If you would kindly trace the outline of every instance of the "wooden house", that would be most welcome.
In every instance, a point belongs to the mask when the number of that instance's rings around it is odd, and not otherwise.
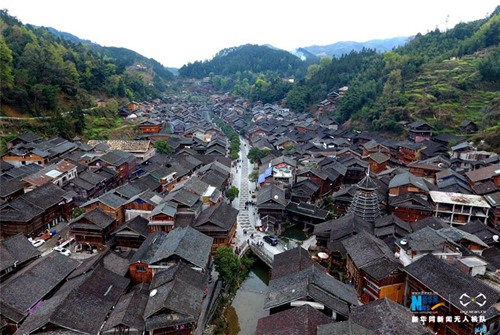
[[[125,213],[125,220],[128,220],[136,216],[140,216],[147,217],[160,202],[162,201],[163,197],[159,193],[148,191],[146,191],[131,197],[123,206]]]
[[[426,148],[423,143],[400,142],[398,145],[398,152],[396,158],[399,163],[406,166],[415,161],[420,160],[422,150]]]
[[[48,332],[65,333],[94,334],[100,333],[103,324],[121,296],[125,293],[130,281],[122,275],[115,273],[100,265],[93,270],[81,275],[81,277],[68,280],[61,289],[36,307],[17,330],[18,334],[32,334],[43,329]],[[49,275],[54,276],[56,271],[51,271]]]
[[[260,189],[257,196],[256,207],[258,211],[259,217],[262,218],[268,215],[274,217],[277,221],[282,222],[285,216],[285,210],[288,200],[285,196],[285,190],[273,184],[264,187]]]
[[[434,212],[433,208],[427,199],[427,197],[423,197],[418,195],[414,193],[405,193],[405,194],[394,196],[389,197],[388,208],[389,213],[404,221],[408,222],[412,222],[426,218],[432,216]]]
[[[488,219],[489,224],[493,227],[498,228],[500,224],[500,191],[490,194],[484,196],[485,200],[490,204],[491,208],[489,212],[489,221]]]
[[[192,334],[198,329],[203,328],[203,319],[199,316],[204,312],[207,314],[205,300],[210,292],[207,292],[209,285],[209,274],[205,272],[199,272],[184,264],[178,264],[158,273],[151,282],[149,296],[146,296],[146,304],[144,310],[143,316],[145,327],[145,331],[150,334],[181,335],[187,335]]]
[[[209,207],[203,211],[201,213],[197,219],[193,222],[192,227],[201,232],[213,238],[212,249],[211,247],[212,254],[215,253],[216,249],[221,246],[230,246],[235,235],[237,226],[237,222],[238,210],[227,204],[223,203],[220,203],[216,205]]]
[[[149,221],[141,216],[137,216],[132,219],[127,221],[121,225],[116,228],[111,234],[112,238],[114,238],[116,242],[116,247],[125,248],[138,249],[145,240],[149,234],[148,229],[148,225]]]
[[[432,136],[432,126],[429,124],[423,121],[416,121],[409,124],[408,125],[408,139],[416,143],[422,142],[425,140],[430,140]]]
[[[491,334],[497,333],[499,329],[500,314],[496,312],[495,304],[499,301],[500,295],[498,291],[485,284],[481,281],[465,274],[454,266],[432,255],[427,255],[402,269],[407,273],[406,291],[404,305],[410,307],[421,316],[426,316],[425,325],[433,332],[440,334],[450,334],[465,335],[474,334],[477,326],[483,324]],[[423,291],[437,298],[430,303],[437,308],[429,312],[423,309],[427,306],[432,307],[428,303],[424,305],[422,298]],[[432,314],[450,316],[454,322],[434,322],[428,318]]]
[[[323,325],[331,323],[333,321],[327,316],[308,304],[303,305],[295,308],[285,310],[281,312],[260,318],[258,321],[256,333],[258,335],[285,334],[316,334],[317,327]]]
[[[212,238],[207,236],[188,226],[183,228],[179,227],[174,229],[168,234],[161,231],[150,234],[132,257],[129,263],[129,268],[131,280],[135,284],[143,282],[147,283],[151,283],[155,274],[167,269],[173,265],[181,262],[201,271],[209,271],[211,264],[211,254]]]
[[[149,119],[142,122],[138,125],[139,129],[142,134],[155,134],[159,133],[162,127],[162,123],[158,121],[150,119]]]
[[[345,216],[318,224],[314,228],[313,233],[316,237],[318,246],[322,246],[327,248],[331,252],[339,254],[345,254],[345,249],[342,243],[343,240],[359,233],[362,231],[366,231],[372,233],[374,232],[373,224],[366,221],[353,213],[350,213]]]
[[[125,220],[125,214],[124,205],[128,200],[117,195],[112,191],[110,191],[102,195],[98,198],[91,200],[81,206],[87,213],[94,209],[98,207],[115,219],[118,225],[122,224]]]
[[[33,312],[41,306],[40,301],[45,301],[55,294],[61,287],[68,277],[79,265],[77,261],[72,259],[57,252],[51,252],[47,256],[38,258],[27,266],[23,268],[12,277],[2,283],[2,290],[0,315],[2,320],[2,334],[13,334],[26,324],[29,324],[29,319]],[[32,332],[25,332],[21,331],[20,334],[27,334]],[[6,255],[2,255],[2,263]]]
[[[450,261],[459,259],[462,255],[459,248],[459,245],[442,234],[438,230],[427,226],[415,231],[400,239],[395,241],[396,245],[396,252],[401,263],[405,266],[414,262],[428,254],[434,254]]]
[[[358,234],[342,241],[347,254],[347,262],[346,262],[348,278],[352,280],[355,289],[360,300],[365,303],[379,299],[387,298],[399,303],[403,302],[405,287],[405,275],[401,270],[402,266],[397,260],[389,247],[381,240],[366,231],[363,231]]]
[[[451,167],[451,163],[447,160],[439,156],[437,156],[425,160],[413,162],[408,165],[410,169],[410,173],[416,176],[425,178],[431,182],[434,182],[436,179],[436,174]]]
[[[117,222],[115,218],[110,216],[103,210],[99,207],[97,207],[92,210],[84,214],[70,223],[70,228],[71,232],[74,236],[76,241],[83,244],[85,243],[106,245],[105,244],[112,238],[111,233],[117,226]]]
[[[375,152],[377,153],[370,154],[367,159],[370,167],[370,171],[371,171],[376,174],[377,174],[383,171],[387,168],[390,157],[387,155],[380,152]]]
[[[2,160],[7,162],[16,167],[31,164],[37,164],[43,166],[45,166],[67,154],[77,149],[77,145],[64,139],[59,137],[56,137],[51,139],[40,141],[38,140],[24,144],[22,142],[10,148],[6,154],[2,156]]]
[[[30,192],[24,194],[15,199],[4,204],[0,210],[0,233],[3,238],[21,233],[27,236],[36,236],[53,227],[60,222],[69,220],[74,206],[72,195],[52,183],[47,183]]]
[[[298,227],[304,229],[309,229],[314,227],[315,225],[325,221],[328,215],[328,211],[321,209],[315,205],[303,202],[298,203],[290,201],[285,208],[286,214],[287,219],[293,224],[298,224]]]
[[[84,171],[75,178],[65,185],[63,187],[64,190],[73,192],[76,194],[74,200],[76,205],[80,205],[92,198],[98,197],[106,191],[105,186],[105,177],[99,175],[91,171]]]
[[[161,231],[168,233],[173,229],[176,220],[176,216],[178,204],[171,201],[167,201],[159,204],[153,209],[147,217],[149,221],[148,226],[148,232],[151,233]]]
[[[25,236],[21,233],[9,237],[1,241],[0,242],[0,251],[2,255],[0,259],[0,281],[4,281],[7,277],[11,276],[41,256],[41,252],[31,244]]]
[[[421,324],[417,322],[412,322],[412,317],[416,316],[410,309],[395,302],[387,298],[382,298],[364,305],[353,307],[348,322],[351,322],[355,327],[345,329],[345,327],[339,328],[348,330],[337,334],[360,334],[367,335],[371,332],[376,335],[396,334],[415,335],[431,335],[435,334],[428,330]],[[327,333],[331,335],[335,333]]]
[[[313,167],[302,170],[298,170],[296,174],[296,183],[303,182],[301,181],[309,180],[315,184],[319,187],[319,196],[323,197],[339,189],[343,179],[343,175],[334,169],[330,168],[326,169],[315,168]]]
[[[461,133],[470,134],[477,133],[475,132],[479,131],[479,127],[476,123],[472,121],[466,120],[461,123],[459,127],[461,132]]]
[[[288,263],[291,270],[278,277],[274,277],[270,280],[265,302],[263,307],[272,315],[285,311],[307,304],[312,304],[333,321],[341,321],[346,320],[352,307],[359,304],[356,294],[352,287],[339,281],[328,274],[326,268],[314,263],[309,265],[301,262],[302,267],[293,264],[297,259],[288,257],[287,260],[280,258],[276,261],[280,262],[284,261]]]
[[[118,186],[128,181],[132,173],[135,169],[135,155],[123,151],[117,150],[113,150],[101,156],[90,163],[89,164],[91,171],[96,170],[102,167],[106,167],[117,173],[115,179]]]
[[[412,193],[421,195],[425,199],[430,191],[435,189],[434,185],[428,182],[422,177],[417,177],[412,174],[408,172],[407,173],[399,174],[393,177],[390,181],[388,186],[389,188],[389,197],[394,196],[402,195],[408,193]]]

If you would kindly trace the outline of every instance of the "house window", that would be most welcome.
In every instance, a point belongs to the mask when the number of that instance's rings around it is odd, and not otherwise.
[[[146,268],[145,265],[137,265],[136,268],[136,272],[146,272]]]

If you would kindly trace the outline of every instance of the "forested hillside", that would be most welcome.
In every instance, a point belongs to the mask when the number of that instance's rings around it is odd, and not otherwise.
[[[437,132],[458,132],[458,125],[465,120],[477,122],[483,130],[482,134],[494,147],[500,147],[500,45],[500,6],[495,11],[487,18],[467,23],[460,23],[450,30],[443,32],[436,30],[424,35],[419,34],[409,43],[390,52],[379,54],[372,50],[365,49],[359,52],[352,52],[310,71],[311,75],[298,83],[287,95],[286,105],[297,112],[313,111],[317,103],[326,97],[329,92],[346,85],[350,89],[332,114],[341,122],[348,122],[352,128],[373,130],[398,134],[402,129],[399,121],[425,120],[433,125]]]
[[[193,77],[197,78],[210,77],[215,89],[226,92],[230,92],[247,98],[251,101],[261,101],[265,103],[278,101],[282,99],[292,87],[292,79],[304,77],[307,70],[307,66],[311,64],[310,60],[303,61],[298,57],[286,51],[266,46],[246,44],[241,46],[224,49],[218,52],[211,60],[199,61],[185,65],[179,69],[179,76],[184,77]]]
[[[300,76],[305,73],[307,65],[294,55],[286,51],[259,45],[246,44],[241,46],[223,49],[216,54],[211,60],[199,61],[185,65],[179,69],[179,75],[186,77],[190,77],[201,78],[209,76],[210,74],[226,76],[234,75],[238,72],[249,71],[256,73],[271,71],[277,72],[283,76]]]
[[[134,100],[142,100],[159,96],[173,75],[156,61],[147,59],[130,50],[119,48],[106,48],[98,46],[72,42],[62,36],[58,37],[45,28],[39,28],[23,24],[3,10],[0,14],[0,74],[1,78],[0,97],[2,115],[53,115],[59,112],[73,109],[93,107],[97,98],[112,98],[125,101]]]

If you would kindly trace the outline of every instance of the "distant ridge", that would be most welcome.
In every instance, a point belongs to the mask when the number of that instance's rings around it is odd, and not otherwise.
[[[396,47],[404,45],[414,37],[395,37],[387,39],[376,39],[363,42],[345,41],[337,42],[332,44],[320,46],[318,44],[301,48],[315,55],[321,57],[329,56],[330,57],[339,57],[352,51],[361,51],[363,48],[374,49],[378,52],[382,52],[389,51]]]

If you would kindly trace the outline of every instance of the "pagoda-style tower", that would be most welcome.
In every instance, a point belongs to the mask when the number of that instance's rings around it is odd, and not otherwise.
[[[376,190],[378,186],[374,180],[369,176],[369,169],[367,174],[357,185],[357,190],[355,194],[351,203],[348,208],[347,213],[352,213],[370,223],[374,223],[377,218],[381,217],[380,210],[380,205],[378,197]]]

